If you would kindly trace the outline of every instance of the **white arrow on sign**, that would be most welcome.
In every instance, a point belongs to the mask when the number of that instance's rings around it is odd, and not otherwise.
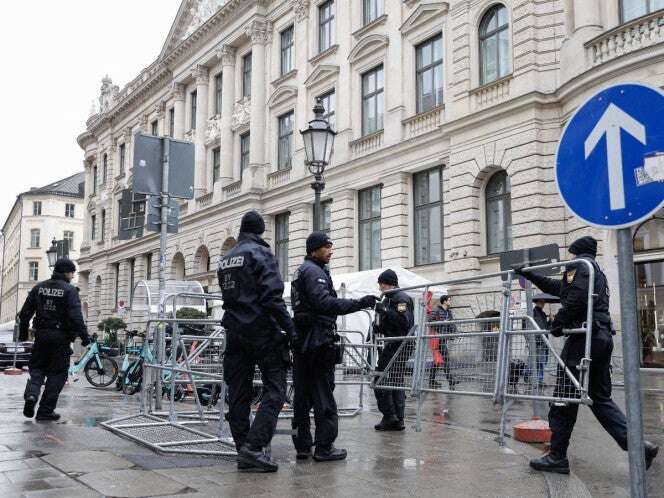
[[[610,204],[610,210],[625,209],[625,203],[621,139],[621,128],[645,145],[646,141],[646,133],[644,125],[612,103],[608,107],[584,143],[585,151],[585,160],[589,157],[604,134],[606,134],[607,160],[609,184]]]

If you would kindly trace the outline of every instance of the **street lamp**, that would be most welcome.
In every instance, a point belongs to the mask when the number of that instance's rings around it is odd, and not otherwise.
[[[53,269],[57,260],[57,240],[54,238],[52,241],[51,247],[46,251],[48,262],[50,268]]]
[[[323,179],[323,175],[325,168],[329,163],[333,149],[336,132],[332,130],[327,120],[323,117],[325,110],[319,98],[313,108],[315,118],[309,122],[308,128],[300,132],[303,138],[305,150],[306,159],[305,163],[309,171],[314,177],[314,181],[311,185],[315,192],[314,215],[314,231],[320,230],[320,199],[321,193],[325,186]]]

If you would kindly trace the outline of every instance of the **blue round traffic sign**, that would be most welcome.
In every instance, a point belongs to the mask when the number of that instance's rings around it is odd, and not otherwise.
[[[578,108],[565,127],[556,152],[555,167],[556,184],[566,206],[579,218],[590,225],[603,228],[621,228],[633,225],[649,217],[664,204],[664,92],[654,87],[637,83],[627,83],[609,87],[594,95]]]

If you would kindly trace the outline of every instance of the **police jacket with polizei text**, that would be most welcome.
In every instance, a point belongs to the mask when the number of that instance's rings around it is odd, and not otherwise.
[[[76,287],[70,284],[62,274],[54,273],[51,278],[39,283],[32,288],[20,312],[19,339],[23,341],[28,339],[28,330],[30,321],[34,315],[33,328],[37,330],[53,330],[62,331],[63,341],[70,342],[78,336],[82,338],[89,336],[82,314],[80,298]]]
[[[284,284],[279,271],[277,262],[268,245],[260,236],[250,233],[240,233],[236,246],[221,260],[218,271],[219,284],[223,295],[223,303],[224,315],[221,324],[228,329],[240,331],[248,340],[272,337],[282,330],[290,334],[294,329],[293,323],[283,298]]]
[[[568,264],[562,279],[558,280],[542,276],[532,272],[526,272],[528,279],[544,292],[560,297],[561,308],[556,315],[551,325],[552,330],[559,326],[566,328],[580,328],[587,319],[588,296],[589,286],[589,270],[585,264]],[[584,259],[590,262],[594,268],[594,281],[593,318],[594,325],[604,328],[611,328],[611,319],[609,313],[609,289],[606,277],[592,255],[582,254],[575,259]]]
[[[414,305],[412,300],[405,291],[386,292],[383,302],[385,306],[385,311],[380,314],[379,318],[374,326],[374,332],[389,337],[400,337],[407,336],[409,332],[414,325]]]
[[[295,323],[298,330],[298,334],[303,340],[303,351],[312,350],[323,345],[333,343],[337,316],[351,313],[361,310],[358,300],[338,298],[330,275],[324,264],[311,256],[307,256],[294,275],[291,285],[291,302],[293,309]]]

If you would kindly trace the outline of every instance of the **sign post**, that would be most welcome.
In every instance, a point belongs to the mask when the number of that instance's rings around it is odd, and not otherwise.
[[[664,150],[664,121],[660,118],[664,112],[664,93],[657,88],[637,83],[627,83],[609,87],[594,95],[579,107],[565,127],[556,152],[556,184],[565,204],[576,216],[589,225],[601,228],[617,230],[619,274],[624,374],[631,488],[631,497],[638,498],[646,496],[643,426],[640,392],[640,361],[633,256],[632,226],[648,218],[664,204],[664,166],[658,161],[647,161]]]
[[[159,207],[160,213],[158,222],[148,221],[148,230],[160,227],[159,270],[158,274],[159,288],[158,320],[165,319],[165,313],[166,254],[169,225],[170,197],[193,199],[194,161],[194,147],[192,143],[172,140],[168,137],[157,137],[149,135],[136,134],[134,144],[134,192],[159,197],[160,201]],[[165,327],[160,323],[155,340],[157,346],[156,351],[158,361],[163,361],[165,354]],[[160,371],[156,378],[155,408],[161,410],[162,376]],[[176,179],[171,183],[171,169]]]

